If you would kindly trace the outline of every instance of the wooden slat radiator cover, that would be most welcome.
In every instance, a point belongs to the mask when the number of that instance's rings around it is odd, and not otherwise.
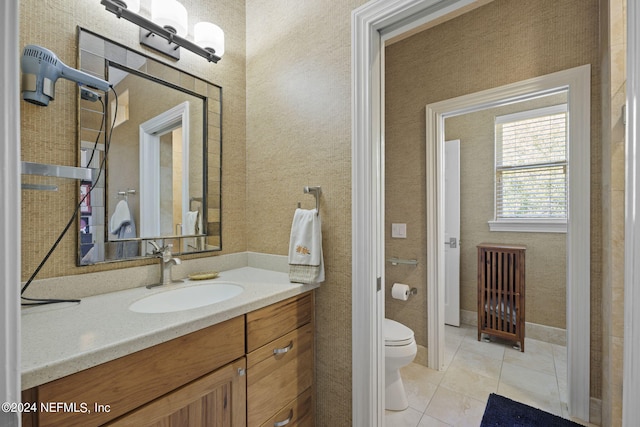
[[[485,334],[515,341],[519,344],[520,350],[524,352],[525,318],[525,246],[518,245],[488,244],[483,243],[477,246],[478,250],[478,340]]]

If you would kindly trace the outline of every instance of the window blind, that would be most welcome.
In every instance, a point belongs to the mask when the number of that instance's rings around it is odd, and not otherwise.
[[[567,216],[567,122],[566,104],[504,116],[496,117],[495,125],[496,129],[496,189],[495,202],[496,220],[507,219],[561,219],[566,220]]]

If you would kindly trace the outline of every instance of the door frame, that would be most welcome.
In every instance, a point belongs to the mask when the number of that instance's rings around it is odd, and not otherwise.
[[[20,333],[21,329],[20,312],[21,220],[20,149],[21,144],[20,133],[20,116],[19,69],[18,60],[20,53],[17,41],[19,37],[19,6],[17,0],[10,0],[2,3],[0,17],[4,42],[0,44],[0,57],[4,58],[0,79],[0,128],[2,132],[0,155],[1,168],[0,191],[3,203],[0,207],[0,219],[3,239],[0,245],[0,266],[2,281],[0,293],[0,304],[3,313],[0,331],[0,341],[4,350],[0,354],[1,376],[4,380],[0,389],[0,397],[3,402],[20,403],[21,378],[20,371]],[[0,412],[0,426],[20,426],[19,413]]]
[[[428,367],[439,370],[444,362],[444,322],[445,264],[444,235],[444,127],[445,119],[566,90],[569,117],[568,172],[567,270],[567,333],[569,413],[587,421],[589,417],[590,391],[590,213],[590,142],[590,118],[590,64],[435,103],[426,106],[427,200],[427,236],[437,236],[427,239],[427,252],[435,255],[427,257],[428,343]]]
[[[140,194],[140,212],[139,237],[156,237],[161,235],[161,215],[160,202],[161,196],[160,179],[160,136],[178,127],[182,127],[182,168],[183,172],[182,187],[182,222],[189,208],[189,180],[185,171],[189,171],[189,102],[185,101],[139,125],[139,132],[140,158],[139,162]]]
[[[640,127],[640,109],[638,103],[640,99],[640,29],[637,24],[640,20],[640,5],[634,1],[627,1],[627,40],[626,95],[627,115],[626,119],[625,180],[625,233],[624,288],[624,317],[623,394],[622,414],[624,427],[630,427],[640,419],[640,383],[637,379],[637,374],[640,370],[640,310],[636,309],[640,306],[640,222],[637,215],[640,210],[640,150],[638,146]]]

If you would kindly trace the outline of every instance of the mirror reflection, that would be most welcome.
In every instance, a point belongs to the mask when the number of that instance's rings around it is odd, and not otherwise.
[[[106,150],[107,168],[81,210],[78,265],[88,265],[100,262],[126,260],[150,255],[153,248],[149,239],[160,245],[172,245],[172,253],[184,253],[220,250],[220,88],[81,29],[79,35],[81,69],[104,78],[112,84],[117,94],[107,93],[103,104],[80,98],[80,166],[98,169]],[[92,182],[83,182],[80,189],[81,196],[90,186]]]

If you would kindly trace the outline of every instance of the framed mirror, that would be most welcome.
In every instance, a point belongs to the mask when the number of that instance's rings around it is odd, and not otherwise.
[[[178,254],[221,250],[220,206],[221,202],[221,113],[222,91],[220,87],[109,40],[80,27],[78,33],[79,69],[110,82],[114,89],[98,100],[85,90],[80,90],[78,106],[79,166],[92,168],[95,186],[80,208],[77,265],[85,265],[134,259],[150,255],[153,248],[148,242],[152,240],[159,246],[171,245],[171,252]],[[92,188],[93,181],[81,181],[79,200]],[[102,162],[106,168],[98,174]]]

